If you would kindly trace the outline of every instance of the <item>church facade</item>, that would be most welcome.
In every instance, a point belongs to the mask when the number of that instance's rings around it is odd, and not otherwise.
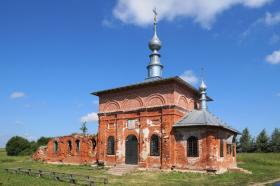
[[[134,164],[144,168],[177,169],[184,169],[214,171],[221,171],[230,168],[236,167],[236,146],[235,141],[238,131],[230,127],[208,111],[207,102],[213,100],[205,95],[207,88],[203,80],[198,90],[179,77],[163,78],[162,73],[163,66],[160,61],[160,56],[159,51],[161,47],[161,42],[157,35],[157,25],[155,16],[153,37],[149,43],[149,47],[151,51],[150,62],[147,67],[148,75],[146,79],[142,82],[126,86],[91,93],[99,97],[99,111],[98,146],[97,159],[108,165],[125,164]]]
[[[147,67],[148,73],[147,78],[141,82],[126,86],[94,92],[92,94],[99,97],[99,113],[98,134],[96,138],[96,146],[92,160],[110,166],[114,166],[120,164],[132,164],[144,168],[172,169],[214,171],[222,171],[236,167],[236,146],[235,139],[239,132],[232,128],[208,111],[207,105],[207,101],[213,101],[206,93],[207,88],[203,80],[198,90],[178,76],[167,78],[162,77],[163,66],[160,61],[160,56],[159,51],[161,47],[161,42],[157,35],[157,24],[155,15],[154,28],[154,35],[149,43],[149,47],[151,51],[150,58],[150,62]],[[54,160],[56,155],[53,148],[54,140],[49,142],[48,149]]]

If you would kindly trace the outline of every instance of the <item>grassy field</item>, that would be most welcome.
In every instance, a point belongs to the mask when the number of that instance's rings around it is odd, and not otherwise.
[[[152,186],[161,185],[210,185],[247,185],[250,183],[262,182],[278,178],[280,178],[280,154],[276,154],[270,153],[266,154],[258,153],[260,154],[254,153],[250,154],[238,154],[238,166],[244,168],[253,172],[252,176],[240,173],[227,173],[220,175],[216,175],[193,173],[187,173],[171,172],[167,173],[161,172],[143,172],[139,171],[132,174],[126,175],[121,177],[108,175],[109,181],[109,185],[154,185]],[[18,167],[38,169],[48,170],[60,172],[72,173],[95,176],[102,176],[107,175],[105,170],[96,170],[88,166],[53,165],[39,163],[32,161],[30,157],[25,156],[21,157],[8,157],[3,149],[0,152],[0,185],[12,185],[16,186],[45,185],[60,186],[69,184],[48,179],[38,178],[22,175],[17,175],[9,173],[5,173],[3,169],[6,168]]]

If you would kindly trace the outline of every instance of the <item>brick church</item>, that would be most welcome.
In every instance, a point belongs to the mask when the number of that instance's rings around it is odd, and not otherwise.
[[[84,135],[60,137],[50,140],[45,150],[45,161],[50,162],[77,163],[93,163],[98,162],[110,166],[114,166],[120,164],[130,164],[137,165],[142,168],[179,169],[211,171],[224,171],[230,168],[236,167],[236,147],[235,138],[240,133],[223,122],[209,111],[207,107],[207,102],[213,100],[206,95],[207,85],[202,81],[198,90],[178,76],[167,78],[162,77],[163,66],[160,61],[160,56],[161,42],[157,35],[157,24],[155,15],[153,36],[149,43],[149,47],[151,51],[150,57],[150,61],[147,67],[147,78],[141,82],[125,86],[94,92],[92,94],[99,97],[99,115],[98,135],[94,136]]]

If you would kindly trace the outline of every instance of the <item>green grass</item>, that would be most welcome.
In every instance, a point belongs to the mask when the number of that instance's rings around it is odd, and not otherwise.
[[[3,169],[6,168],[20,167],[27,168],[40,169],[61,172],[94,176],[108,176],[110,185],[151,185],[155,186],[160,185],[209,185],[247,185],[250,183],[262,182],[278,178],[280,178],[280,154],[267,153],[267,154],[260,153],[244,154],[238,154],[238,166],[244,168],[253,172],[253,174],[251,175],[239,173],[227,173],[220,175],[201,174],[197,173],[163,172],[138,171],[134,173],[120,177],[116,176],[107,175],[105,170],[96,170],[89,166],[52,165],[32,161],[30,157],[25,156],[15,157],[10,157],[6,156],[6,152],[2,149],[0,152],[0,184],[7,185],[25,186],[34,185],[42,186],[46,185],[58,186],[65,185],[69,185],[69,184],[48,179],[38,178],[22,175],[17,175],[9,173],[5,173]]]

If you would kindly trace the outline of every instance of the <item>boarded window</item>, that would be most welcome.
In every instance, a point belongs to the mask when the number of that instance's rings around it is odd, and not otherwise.
[[[107,155],[114,155],[115,153],[115,141],[113,136],[109,136],[108,138],[107,149]]]
[[[69,154],[72,150],[72,142],[69,140],[67,143],[68,149]]]
[[[224,157],[224,143],[223,139],[220,139],[220,157]]]
[[[160,141],[159,136],[154,134],[154,135],[151,136],[150,145],[150,155],[153,156],[159,156],[160,154]]]
[[[76,152],[79,153],[80,151],[80,140],[76,140]]]
[[[232,149],[232,145],[231,144],[227,144],[227,154],[231,154]]]
[[[197,157],[199,156],[198,149],[198,139],[196,137],[192,136],[188,138],[187,143],[187,151],[188,157]]]
[[[54,152],[57,153],[59,149],[58,150],[59,146],[58,148],[58,142],[56,141],[54,141]]]

